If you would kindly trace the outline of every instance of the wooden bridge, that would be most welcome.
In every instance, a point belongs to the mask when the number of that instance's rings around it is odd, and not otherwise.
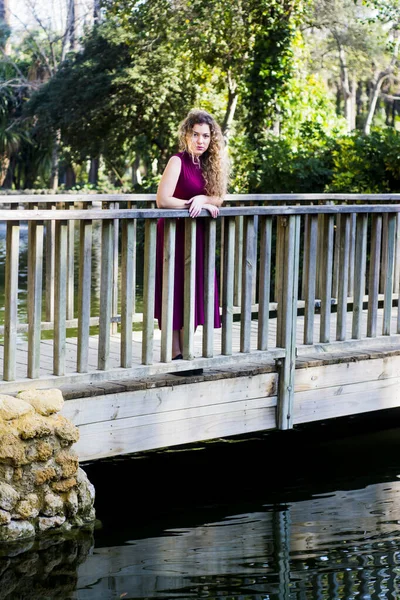
[[[196,220],[190,219],[187,211],[155,209],[153,195],[107,195],[3,196],[0,222],[5,230],[3,261],[5,276],[3,342],[0,348],[1,377],[0,393],[15,394],[23,388],[61,387],[66,401],[63,411],[80,429],[79,454],[81,461],[269,429],[288,429],[300,423],[400,406],[400,316],[398,305],[400,278],[400,195],[289,195],[229,195],[217,221],[210,218],[205,210],[199,218],[206,218],[205,325],[194,332],[193,321]],[[184,361],[171,361],[175,226],[177,218],[185,218],[185,290]],[[154,326],[156,219],[165,218],[163,289],[163,331]],[[213,274],[216,266],[220,283],[222,330],[213,330]],[[21,264],[27,254],[27,314],[18,308],[21,297]],[[204,369],[202,373],[187,375],[186,370]]]

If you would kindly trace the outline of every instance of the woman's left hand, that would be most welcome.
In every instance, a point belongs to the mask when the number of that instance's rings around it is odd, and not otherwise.
[[[212,204],[207,204],[209,203],[203,205],[204,210],[205,209],[210,213],[213,218],[215,218],[218,216],[219,212],[219,207],[216,206]]]
[[[203,208],[207,201],[207,196],[203,195],[197,195],[185,202],[188,206],[189,211],[189,215],[193,218],[197,217],[201,212],[202,208]]]

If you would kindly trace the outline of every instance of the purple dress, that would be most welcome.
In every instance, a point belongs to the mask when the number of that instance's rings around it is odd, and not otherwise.
[[[173,330],[179,330],[183,328],[184,310],[184,253],[185,219],[177,218],[176,225],[175,264],[174,285]],[[193,163],[191,156],[186,151],[174,155],[181,159],[181,171],[173,196],[180,199],[188,200],[194,196],[205,193],[205,182],[199,165]],[[196,224],[196,256],[195,279],[195,305],[194,324],[195,328],[199,325],[204,324],[204,282],[205,222],[204,218],[198,218]],[[162,278],[164,231],[164,219],[159,219],[157,225],[156,266],[155,299],[155,315],[161,330],[162,300]],[[217,280],[215,274],[214,313],[214,328],[221,328]]]

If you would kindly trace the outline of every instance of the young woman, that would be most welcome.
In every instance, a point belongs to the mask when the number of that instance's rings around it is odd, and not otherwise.
[[[206,209],[213,218],[217,217],[226,192],[227,182],[227,168],[224,141],[220,127],[208,112],[201,110],[191,110],[180,125],[179,136],[180,152],[171,157],[162,176],[157,193],[157,207],[165,209],[183,209],[188,208],[190,217],[195,218],[200,214],[202,209]],[[172,356],[173,360],[182,358],[184,299],[184,241],[185,219],[178,219],[176,230],[173,325],[173,339]],[[204,219],[198,219],[196,230],[195,314],[194,319],[195,328],[204,322]],[[156,290],[155,301],[155,314],[161,330],[162,296],[162,272],[164,229],[164,219],[159,219],[157,226]],[[217,329],[221,326],[217,285],[215,276],[215,288],[214,325]]]

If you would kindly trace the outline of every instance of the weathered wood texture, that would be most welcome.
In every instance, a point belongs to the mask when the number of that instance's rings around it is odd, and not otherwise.
[[[308,366],[296,371],[294,414],[293,421],[297,424],[362,413],[392,408],[400,406],[400,354],[378,358],[373,358],[373,354],[352,352],[348,357],[341,357],[342,362],[312,366],[313,362],[311,358]],[[303,362],[308,359],[303,355]]]
[[[62,413],[80,427],[80,441],[75,445],[81,461],[187,443],[253,431],[275,428],[276,388],[276,372],[240,377],[214,379],[192,383],[183,383],[169,375],[169,386],[128,391],[66,401]]]
[[[5,318],[0,333],[4,333],[4,343],[0,347],[0,392],[13,392],[30,387],[115,382],[198,368],[218,369],[250,361],[258,364],[279,359],[275,427],[290,428],[295,422],[297,373],[294,357],[307,353],[356,352],[370,344],[385,343],[389,348],[400,343],[400,313],[398,303],[400,275],[400,195],[233,195],[220,212],[221,226],[203,210],[198,219],[205,219],[205,323],[194,331],[196,241],[197,220],[190,219],[187,210],[146,209],[154,199],[151,195],[106,196],[49,197],[42,204],[52,210],[43,210],[34,197],[12,197],[9,210],[1,210],[0,219],[6,224],[5,289]],[[222,417],[212,411],[176,419],[179,425],[175,431],[169,420],[160,443],[176,434],[176,443],[186,443],[197,426],[199,436],[208,436],[214,418],[221,436],[248,431],[250,427],[267,427],[262,407],[246,410],[246,397],[231,419],[228,405]],[[185,304],[183,361],[172,361],[175,246],[176,223],[185,220]],[[17,315],[20,230],[28,222],[28,249],[29,310],[26,319]],[[165,219],[162,283],[162,331],[154,320],[156,224],[160,217]],[[214,273],[218,260],[222,277],[221,311],[222,328],[214,330]],[[136,286],[141,272],[142,308],[136,311]],[[129,448],[128,433],[121,433],[122,452]],[[54,330],[54,339],[41,339],[43,330]],[[342,411],[351,410],[356,401],[351,398]],[[45,300],[45,321],[41,321],[42,296]],[[138,253],[137,240],[144,238],[144,249]],[[67,332],[69,327],[77,327],[77,337]],[[78,250],[79,261],[74,261],[74,244]],[[305,405],[302,418],[311,410]],[[91,326],[99,328],[91,336]],[[136,234],[140,226],[145,235]]]

